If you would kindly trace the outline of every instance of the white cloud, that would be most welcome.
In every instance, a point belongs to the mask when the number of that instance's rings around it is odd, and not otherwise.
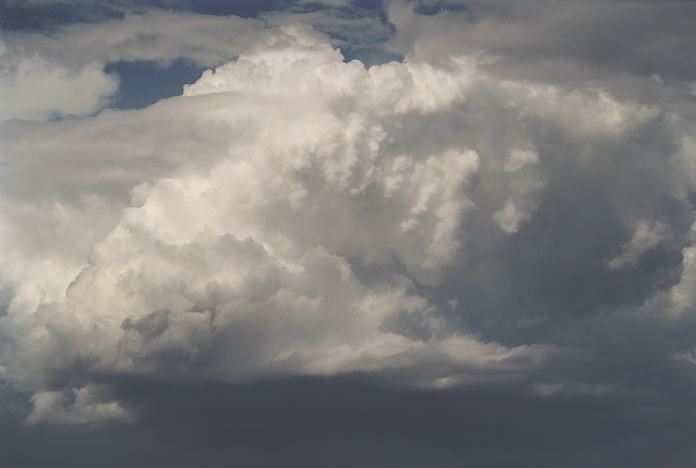
[[[643,254],[657,247],[670,239],[671,232],[668,226],[660,222],[652,223],[646,220],[640,220],[636,225],[633,235],[629,241],[621,248],[621,252],[616,256],[607,261],[607,266],[611,269],[621,269],[635,264]]]
[[[0,44],[0,122],[12,119],[44,120],[53,117],[89,115],[108,106],[110,97],[118,90],[118,77],[105,73],[104,68],[108,63],[122,61],[152,61],[164,66],[178,59],[209,66],[219,64],[235,57],[242,51],[255,47],[261,42],[281,42],[289,40],[277,29],[270,29],[260,20],[213,16],[155,10],[142,13],[127,13],[124,18],[94,23],[78,23],[65,26],[50,34],[31,32],[7,32]]]
[[[131,415],[116,401],[101,401],[98,394],[100,388],[93,386],[85,386],[62,391],[47,391],[35,393],[32,398],[33,409],[27,418],[26,423],[31,425],[41,422],[47,422],[57,424],[78,424],[119,421],[130,421]]]
[[[682,250],[682,272],[679,282],[669,289],[666,294],[658,296],[654,302],[661,305],[663,304],[660,300],[666,298],[668,299],[667,306],[662,308],[668,313],[675,316],[691,311],[696,303],[696,296],[693,289],[696,285],[696,247],[693,243]]]
[[[16,293],[1,324],[5,338],[1,356],[7,380],[36,391],[33,419],[76,422],[125,416],[107,399],[79,394],[74,403],[63,403],[67,389],[56,388],[60,374],[80,371],[84,379],[121,372],[185,379],[245,380],[287,375],[329,375],[354,371],[394,373],[409,384],[435,386],[513,379],[540,367],[559,353],[557,347],[538,344],[510,346],[484,341],[449,324],[443,312],[419,294],[416,285],[437,285],[452,265],[465,258],[469,219],[476,214],[511,234],[533,216],[546,180],[532,135],[519,121],[534,118],[573,138],[618,138],[651,116],[601,93],[564,90],[499,79],[479,69],[474,60],[460,58],[440,67],[414,60],[366,68],[359,62],[346,63],[326,39],[302,26],[275,29],[237,59],[206,73],[179,96],[138,111],[106,112],[83,120],[5,125],[0,157],[8,166],[2,190],[0,276]],[[475,204],[475,187],[491,192],[487,204]],[[47,172],[46,182],[29,187],[25,182]],[[576,127],[590,114],[600,123]],[[148,57],[172,57],[168,51],[149,53]],[[489,144],[491,131],[507,136]]]
[[[337,10],[330,14],[320,11],[309,13],[269,13],[259,19],[247,19],[234,16],[216,16],[154,9],[136,12],[126,10],[124,17],[93,23],[77,23],[63,26],[50,33],[32,32],[6,32],[0,42],[0,122],[12,119],[44,120],[52,117],[89,115],[107,107],[110,99],[118,89],[118,77],[104,72],[105,65],[115,62],[154,62],[164,67],[177,59],[204,66],[215,66],[233,59],[243,52],[257,48],[282,47],[296,42],[296,38],[285,34],[280,26],[313,25],[320,30],[341,36],[343,43],[349,35],[370,44],[384,38],[387,32],[377,17],[343,16]],[[304,28],[307,37],[324,37],[322,33],[312,31],[309,26],[298,26]],[[337,8],[343,2],[333,2]]]
[[[516,173],[515,177],[511,178],[509,184],[509,195],[503,206],[493,214],[493,218],[502,230],[508,234],[516,233],[521,225],[531,217],[537,207],[536,197],[546,186],[536,166],[539,162],[539,157],[537,153],[531,150],[513,149],[503,163],[503,170],[510,173]]]
[[[5,59],[0,69],[0,101],[3,105],[0,109],[0,121],[16,118],[43,120],[55,115],[85,115],[96,111],[105,105],[107,97],[113,94],[118,86],[118,79],[114,76],[105,74],[102,68],[97,66],[88,66],[76,70],[70,69],[41,57],[24,57],[11,63],[12,58],[7,58],[0,55],[0,60]]]
[[[537,153],[533,151],[516,149],[511,152],[504,164],[504,170],[510,172],[514,172],[526,167],[536,165],[539,161],[539,157]]]

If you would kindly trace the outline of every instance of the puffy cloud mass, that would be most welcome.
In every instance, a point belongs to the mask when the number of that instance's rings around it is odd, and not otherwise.
[[[598,87],[563,86],[557,79],[533,79],[483,49],[426,53],[432,41],[418,36],[418,29],[451,24],[444,13],[426,21],[407,6],[395,4],[391,13],[401,30],[392,46],[407,51],[405,59],[367,67],[362,61],[347,61],[326,35],[288,20],[261,21],[150,12],[97,26],[79,25],[61,30],[58,39],[14,36],[3,51],[12,59],[0,69],[0,100],[11,103],[0,110],[0,229],[0,295],[7,311],[0,318],[0,378],[32,396],[27,421],[71,424],[133,420],[137,413],[109,387],[120,377],[144,377],[169,382],[255,382],[278,377],[358,374],[419,388],[506,384],[538,396],[628,394],[636,390],[620,371],[628,358],[647,366],[692,365],[695,339],[676,330],[692,325],[694,252],[690,195],[695,184],[693,122],[673,109]],[[114,60],[170,61],[181,57],[212,67],[177,95],[140,110],[99,110],[118,84],[102,67]],[[28,89],[41,88],[36,105],[25,97]],[[483,41],[482,25],[464,33]],[[85,117],[42,122],[55,114]],[[675,340],[651,339],[651,328]],[[640,352],[622,343],[645,342]],[[102,44],[90,52],[97,30]],[[652,382],[636,391],[650,393]]]
[[[267,45],[272,42],[293,41],[281,29],[267,27],[271,24],[306,23],[334,34],[334,43],[349,44],[359,50],[385,37],[385,27],[375,18],[351,15],[335,16],[322,11],[300,13],[290,20],[286,13],[270,13],[258,19],[197,14],[155,9],[136,12],[115,4],[114,8],[121,18],[92,23],[78,22],[57,27],[50,34],[10,30],[0,36],[0,122],[12,119],[46,120],[54,117],[88,115],[105,108],[117,92],[119,81],[117,74],[105,70],[106,65],[121,62],[154,64],[165,67],[175,61],[206,67],[222,64],[248,50]]]
[[[504,95],[510,92],[482,75],[467,61],[454,62],[451,69],[438,69],[426,64],[394,62],[368,68],[358,61],[348,62],[323,37],[305,28],[285,28],[282,33],[293,40],[273,41],[205,74],[179,96],[140,111],[104,113],[90,120],[10,126],[1,145],[7,161],[28,154],[8,178],[32,175],[40,164],[52,179],[39,192],[7,184],[3,220],[3,277],[15,292],[1,327],[8,338],[3,349],[4,377],[36,391],[30,422],[42,419],[70,422],[123,416],[116,403],[99,402],[89,387],[66,387],[65,374],[79,367],[83,380],[103,372],[160,375],[175,379],[244,380],[283,375],[327,375],[350,372],[392,371],[410,384],[444,386],[460,383],[514,378],[516,372],[537,368],[557,352],[556,347],[539,344],[507,347],[451,328],[435,304],[417,292],[416,284],[436,285],[453,260],[461,256],[466,219],[476,207],[469,195],[473,178],[480,177],[481,157],[462,138],[414,140],[416,130],[440,113],[448,113],[483,87]],[[510,185],[502,210],[514,210],[501,222],[504,232],[513,232],[534,210],[534,195],[544,186],[535,167],[539,158],[511,142],[493,175]],[[74,403],[57,393],[62,387],[76,395]],[[74,166],[95,165],[89,172],[76,172]],[[120,138],[136,129],[137,140]],[[34,239],[24,237],[33,228],[38,230]],[[45,150],[54,155],[46,167]]]

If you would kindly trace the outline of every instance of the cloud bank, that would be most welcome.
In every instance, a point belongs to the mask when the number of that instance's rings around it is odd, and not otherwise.
[[[391,2],[384,11],[394,34],[378,17],[363,18],[346,2],[333,2],[328,10],[265,13],[255,20],[150,10],[103,22],[67,25],[54,34],[12,33],[3,38],[0,98],[6,103],[0,116],[0,378],[28,404],[19,414],[26,425],[80,426],[107,423],[158,427],[183,400],[212,398],[200,410],[250,447],[276,435],[227,427],[227,391],[248,402],[272,425],[275,420],[259,408],[287,395],[306,394],[291,417],[317,419],[317,427],[332,428],[308,407],[325,391],[352,411],[326,410],[350,426],[351,414],[364,403],[391,421],[424,407],[438,417],[394,440],[406,447],[424,440],[440,455],[460,444],[443,433],[428,439],[438,420],[457,427],[447,408],[466,408],[473,419],[468,434],[510,414],[529,419],[550,408],[583,426],[582,434],[603,434],[640,466],[673,457],[672,466],[689,466],[694,454],[672,446],[696,433],[693,422],[696,226],[693,211],[696,145],[690,70],[686,64],[692,33],[671,34],[647,3],[587,2],[525,2],[494,1],[440,4]],[[122,111],[107,108],[120,80],[104,72],[107,63],[149,61],[164,65],[182,59],[210,68],[178,95],[141,109]],[[599,37],[618,38],[601,16],[609,13],[641,26],[655,40],[651,46],[626,29],[626,40],[640,43],[628,55],[621,40],[599,55],[595,41],[579,32],[590,27]],[[504,454],[472,460],[496,467],[522,456],[529,466],[568,466],[560,455],[526,450],[503,433]],[[577,453],[578,467],[597,462],[596,450],[588,456],[576,434],[549,429],[558,423],[544,419],[539,435]],[[353,432],[297,430],[320,443],[367,443]],[[658,441],[654,454],[635,449],[642,425],[677,436]],[[364,51],[377,39],[383,42],[371,57],[405,57],[372,65],[345,58],[351,46]],[[184,423],[160,430],[168,437],[190,438]],[[690,17],[693,8],[669,4],[668,15]],[[603,466],[624,458],[607,456]],[[351,399],[352,388],[366,401]]]
[[[2,326],[11,337],[3,353],[6,378],[37,389],[31,421],[50,415],[55,404],[54,389],[68,369],[81,368],[85,379],[92,373],[146,373],[181,379],[240,380],[283,375],[315,375],[392,370],[414,385],[450,385],[462,381],[496,379],[540,366],[555,353],[555,347],[541,344],[508,347],[451,329],[437,307],[414,290],[417,283],[437,284],[448,266],[461,255],[466,215],[476,207],[466,193],[481,164],[477,153],[458,140],[414,144],[406,134],[438,112],[447,112],[481,84],[474,66],[463,61],[444,71],[425,64],[395,62],[367,69],[359,61],[347,62],[324,38],[305,28],[284,28],[282,41],[274,40],[203,76],[180,96],[141,111],[105,113],[89,121],[63,123],[86,135],[70,137],[70,147],[106,143],[100,135],[130,133],[123,128],[138,128],[148,141],[119,143],[107,150],[120,154],[136,152],[162,162],[156,175],[139,169],[137,156],[128,164],[129,181],[118,176],[124,160],[98,157],[96,177],[114,175],[114,191],[132,195],[129,201],[104,196],[87,188],[81,193],[63,193],[75,188],[74,177],[91,178],[92,174],[70,172],[50,190],[56,219],[45,220],[51,233],[44,247],[59,256],[33,264],[24,257],[37,251],[33,242],[6,250],[6,274],[16,292]],[[512,233],[534,209],[533,195],[543,186],[533,168],[538,159],[511,148],[506,167],[496,176],[510,179],[511,189],[504,203],[502,229]],[[5,155],[26,148],[25,131],[19,127],[4,140]],[[86,228],[81,207],[91,205],[103,219],[98,233]],[[118,412],[76,410],[78,416],[52,416],[70,422],[122,414]],[[13,220],[10,212],[5,230],[18,241],[23,227],[41,220]],[[168,154],[166,135],[174,125],[184,147]],[[75,241],[75,234],[84,239],[69,258],[55,246]],[[16,194],[25,204],[43,203],[32,194]],[[73,163],[78,154],[72,151],[59,166]],[[49,131],[54,125],[37,125],[31,133]],[[90,145],[85,158],[95,158],[95,148]],[[87,386],[69,390],[85,396]],[[63,240],[57,222],[66,227]]]

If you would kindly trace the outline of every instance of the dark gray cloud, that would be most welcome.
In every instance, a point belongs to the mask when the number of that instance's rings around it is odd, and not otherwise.
[[[473,0],[469,1],[408,3],[400,1],[390,2],[391,20],[397,31],[393,40],[393,50],[432,61],[446,60],[451,53],[480,53],[487,57],[497,73],[517,79],[561,84],[568,87],[609,89],[615,96],[655,103],[666,109],[676,109],[693,117],[694,95],[688,91],[696,78],[694,54],[696,47],[692,26],[696,18],[696,4],[689,1],[633,1],[611,0],[601,1]],[[425,5],[432,16],[418,15],[419,5]]]
[[[450,3],[454,8],[444,3],[434,16],[422,16],[410,20],[427,28],[435,25],[451,27],[442,34],[451,34],[459,40],[440,44],[443,55],[458,50],[481,49],[500,56],[505,60],[529,67],[537,62],[553,61],[576,62],[648,75],[654,73],[668,73],[677,78],[686,79],[694,78],[694,70],[692,66],[693,38],[692,27],[696,10],[692,2],[618,1],[614,0],[600,1],[474,0]],[[403,2],[390,2],[395,14],[389,18],[403,21],[401,9],[418,12],[418,8]],[[420,48],[428,46],[428,38],[418,35]],[[420,49],[436,56],[436,50]],[[414,31],[399,31],[397,22],[397,31],[406,35]],[[432,45],[440,39],[432,37]]]
[[[693,465],[691,446],[696,430],[692,413],[676,403],[651,397],[534,397],[510,389],[486,388],[451,391],[411,391],[368,383],[357,377],[324,379],[296,379],[245,385],[211,384],[202,387],[140,380],[121,382],[116,387],[128,403],[141,409],[141,418],[136,427],[67,427],[60,430],[49,427],[19,427],[17,419],[4,420],[11,430],[3,439],[6,449],[4,461],[9,466],[123,466],[143,467],[164,464],[175,467],[245,464],[263,467],[286,466],[319,466],[340,467],[363,466],[460,466],[464,463],[484,467],[506,466],[511,463],[521,467],[569,467],[664,466],[683,468]]]

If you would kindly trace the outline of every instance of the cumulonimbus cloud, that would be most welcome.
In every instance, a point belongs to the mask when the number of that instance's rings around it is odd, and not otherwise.
[[[570,139],[612,140],[660,118],[656,109],[615,99],[603,92],[577,91],[497,78],[478,66],[474,57],[455,57],[441,67],[418,61],[392,62],[368,68],[358,61],[347,62],[325,37],[305,27],[284,26],[233,61],[207,72],[179,96],[138,111],[109,111],[77,121],[7,124],[1,147],[3,161],[21,161],[8,173],[2,201],[0,273],[14,295],[2,320],[2,378],[35,393],[32,421],[82,422],[129,417],[119,403],[101,399],[98,375],[125,373],[178,379],[239,381],[290,375],[329,375],[354,372],[391,373],[408,384],[436,386],[519,379],[563,353],[560,347],[541,343],[508,346],[483,339],[450,324],[440,305],[419,290],[438,285],[454,265],[464,262],[470,219],[474,214],[489,223],[491,242],[503,243],[533,217],[547,184],[537,143],[522,121],[543,122]],[[43,170],[51,173],[48,182],[33,189],[17,182],[37,177]],[[482,145],[494,120],[502,137],[492,146]],[[486,187],[485,203],[477,204],[474,191]]]

